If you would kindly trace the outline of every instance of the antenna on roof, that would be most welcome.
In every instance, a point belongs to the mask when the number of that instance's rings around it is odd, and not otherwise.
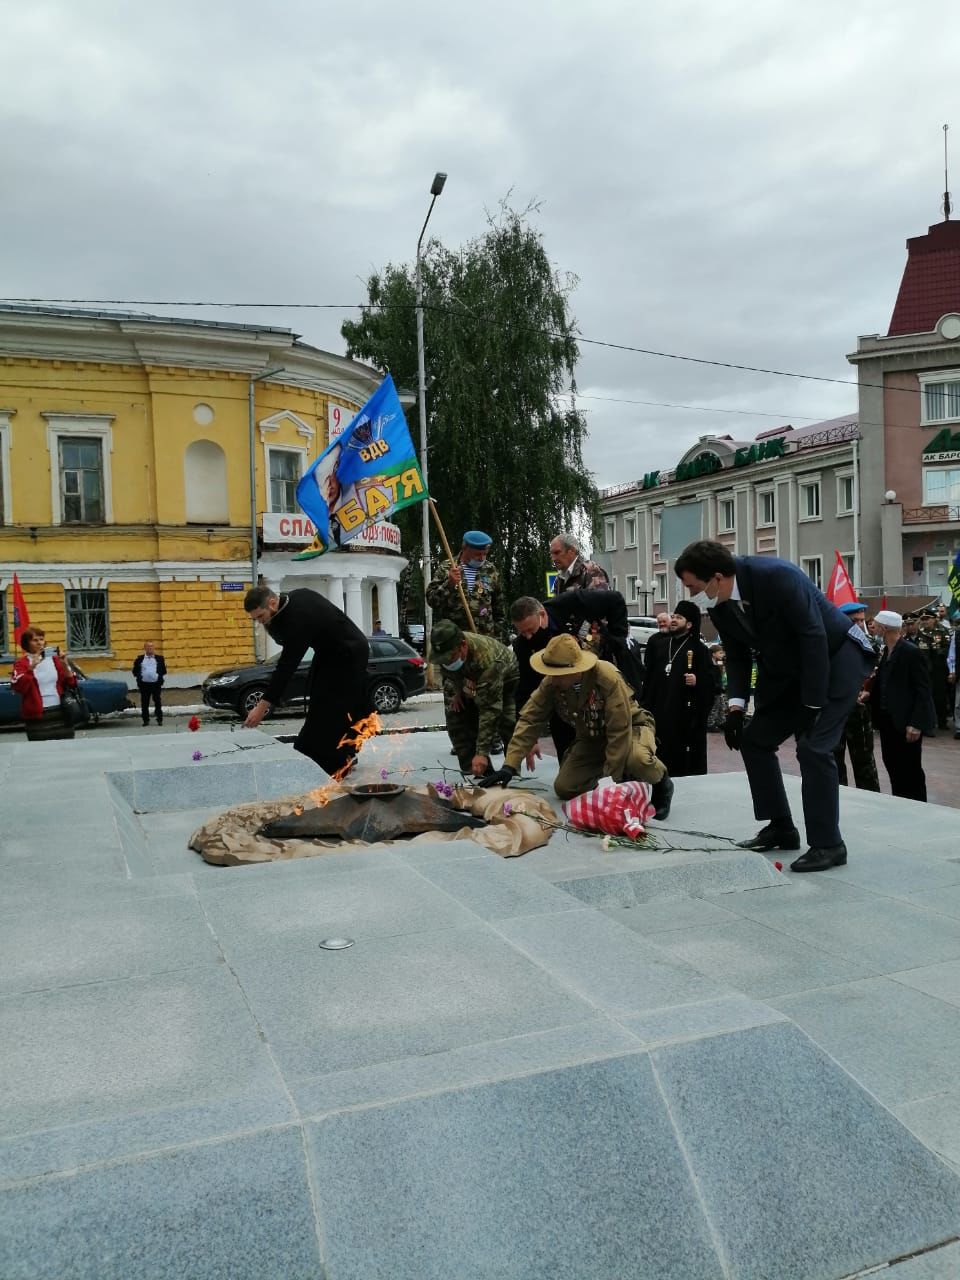
[[[943,210],[945,221],[949,221],[951,213],[951,200],[949,188],[948,169],[948,133],[949,125],[945,123],[943,126],[944,138],[944,153],[945,187],[943,201]]]

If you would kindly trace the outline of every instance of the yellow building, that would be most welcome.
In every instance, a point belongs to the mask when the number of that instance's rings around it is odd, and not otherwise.
[[[396,527],[381,525],[361,547],[297,563],[290,558],[312,533],[298,514],[293,492],[301,474],[369,396],[380,380],[368,366],[307,346],[287,329],[106,312],[0,306],[0,662],[14,659],[12,577],[16,571],[31,620],[91,671],[127,671],[147,638],[165,655],[173,684],[191,684],[216,667],[253,659],[254,631],[242,608],[243,593],[252,582],[252,528],[257,528],[257,577],[278,589],[305,584],[325,593],[369,633],[376,623],[397,634],[396,586],[403,565]]]

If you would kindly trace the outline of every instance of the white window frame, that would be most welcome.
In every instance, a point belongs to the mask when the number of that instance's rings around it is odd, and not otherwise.
[[[798,523],[822,521],[823,517],[823,507],[822,478],[819,474],[815,476],[808,476],[798,479]],[[804,490],[814,488],[817,492],[817,514],[813,515],[805,513],[806,504],[804,500]]]
[[[731,533],[736,531],[736,496],[732,494],[722,494],[717,496],[717,533]],[[726,524],[723,519],[723,513],[725,504],[729,504],[732,511],[732,520]]]
[[[638,598],[637,586],[639,575],[635,574],[628,574],[625,579],[625,588],[626,586],[625,597],[627,603],[636,603]]]
[[[854,515],[854,505],[856,498],[853,469],[835,472],[836,490],[836,517],[850,516]],[[842,486],[849,481],[850,490],[850,502],[849,506],[842,505]]]
[[[776,494],[776,487],[772,486],[768,488],[755,490],[757,519],[757,528],[775,528],[777,507]],[[771,520],[765,520],[762,515],[764,500],[769,497],[772,501],[773,512]]]
[[[658,572],[654,574],[655,582],[655,603],[658,602],[668,603],[668,585],[666,572]]]
[[[41,416],[46,420],[46,441],[50,461],[52,525],[57,526],[64,524],[60,488],[60,461],[59,446],[60,440],[74,437],[100,439],[103,486],[103,524],[114,524],[112,492],[111,458],[113,449],[112,440],[112,425],[115,415],[89,415],[42,412]]]
[[[307,467],[308,451],[306,447],[264,443],[265,464],[266,506],[267,513],[290,514],[277,511],[273,504],[271,488],[270,456],[272,452],[293,454],[299,456],[299,477],[302,478]]]
[[[623,517],[624,539],[624,548],[632,548],[637,546],[637,517],[636,513],[625,513]],[[628,528],[628,521],[632,524],[633,531],[632,536],[629,535]]]
[[[12,418],[17,410],[0,409],[0,525],[13,524],[13,497],[11,485],[9,456],[12,431]]]
[[[604,519],[604,551],[609,552],[616,550],[616,515],[612,516],[606,516]]]
[[[940,426],[960,422],[960,415],[941,418],[931,418],[927,416],[927,388],[928,384],[951,383],[960,383],[960,377],[956,368],[937,372],[925,372],[918,375],[920,387],[921,426]]]
[[[851,551],[841,551],[840,553],[851,583],[856,591],[857,577],[856,553],[852,549]]]
[[[824,590],[823,575],[823,558],[820,554],[815,556],[801,557],[800,566],[802,571],[820,590]],[[808,567],[814,564],[817,564],[817,576],[815,577],[810,573]]]
[[[922,505],[935,507],[942,506],[953,506],[960,503],[960,498],[953,499],[948,495],[944,498],[929,498],[927,494],[927,484],[928,476],[933,473],[941,474],[952,472],[960,473],[960,463],[950,465],[922,466]]]
[[[652,544],[659,548],[661,533],[661,524],[662,508],[657,508],[652,511]]]

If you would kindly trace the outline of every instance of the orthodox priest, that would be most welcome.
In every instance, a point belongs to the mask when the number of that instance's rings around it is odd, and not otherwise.
[[[258,585],[247,592],[243,607],[252,620],[260,622],[273,640],[283,649],[263,696],[245,719],[243,728],[256,728],[281,697],[308,649],[314,650],[308,682],[309,707],[306,718],[293,746],[331,775],[351,765],[356,753],[352,745],[339,745],[352,724],[371,713],[366,674],[370,654],[367,638],[342,611],[314,590],[302,588],[278,595],[269,588]]]
[[[707,724],[715,695],[715,676],[710,653],[700,639],[701,612],[698,606],[684,599],[678,603],[671,619],[670,628],[663,636],[653,637],[647,644],[643,684],[640,702],[654,716],[659,756],[672,777],[707,773]]]

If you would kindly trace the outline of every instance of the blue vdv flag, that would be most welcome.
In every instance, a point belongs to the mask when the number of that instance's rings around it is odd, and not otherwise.
[[[298,503],[314,525],[317,534],[313,544],[292,558],[305,559],[321,555],[332,547],[349,542],[365,528],[389,517],[392,513],[428,497],[410,434],[392,378],[388,375],[343,433],[328,446],[299,481],[296,493]]]

